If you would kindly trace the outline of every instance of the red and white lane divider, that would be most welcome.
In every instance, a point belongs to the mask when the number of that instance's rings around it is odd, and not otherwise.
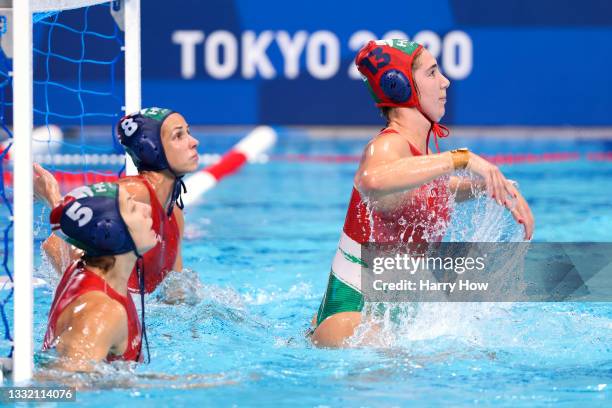
[[[612,152],[600,152],[598,153],[588,153],[587,155],[587,159],[591,161],[612,161]]]
[[[187,193],[183,195],[183,202],[187,206],[198,200],[204,193],[211,189],[223,178],[235,172],[247,162],[254,161],[264,152],[272,147],[276,142],[276,133],[270,126],[258,126],[226,153],[221,158],[218,162],[192,175],[185,179],[185,183],[187,188]]]
[[[125,154],[102,154],[98,153],[78,154],[58,154],[50,154],[33,154],[33,161],[45,167],[48,166],[103,166],[107,165],[114,166],[122,166],[125,162]],[[210,154],[207,153],[199,155],[199,165],[211,165],[220,161],[222,154]],[[268,159],[267,155],[263,154],[249,162],[253,163],[266,163]],[[3,152],[0,147],[0,154]]]

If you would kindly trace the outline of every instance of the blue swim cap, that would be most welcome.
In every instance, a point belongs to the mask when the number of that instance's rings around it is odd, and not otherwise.
[[[143,109],[139,112],[124,116],[118,123],[117,128],[120,142],[125,148],[139,171],[155,171],[168,170],[174,175],[175,181],[167,214],[171,216],[175,202],[180,209],[184,208],[181,196],[181,192],[186,192],[186,187],[182,179],[183,175],[177,175],[167,161],[161,138],[161,128],[164,121],[169,115],[176,112],[169,109],[154,107]]]
[[[119,141],[123,145],[135,164],[139,171],[158,171],[167,169],[171,170],[165,154],[161,138],[161,128],[164,121],[173,111],[169,109],[151,107],[125,116],[117,123],[117,130],[119,137]]]
[[[121,216],[119,209],[118,194],[118,184],[105,182],[77,188],[65,196],[63,203],[51,211],[50,220],[54,230],[60,229],[65,240],[71,244],[85,251],[87,256],[117,255],[133,251],[139,256],[138,252],[126,224]]]

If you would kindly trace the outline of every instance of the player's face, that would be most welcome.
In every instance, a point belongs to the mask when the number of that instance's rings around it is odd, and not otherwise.
[[[147,204],[136,201],[127,191],[124,186],[120,186],[119,191],[119,207],[121,215],[128,228],[133,241],[139,253],[142,254],[154,247],[157,243],[157,235],[152,228],[151,206]]]
[[[445,112],[446,97],[447,95],[446,91],[450,84],[450,82],[441,72],[435,59],[425,48],[421,53],[418,58],[419,67],[415,70],[413,75],[419,95],[419,102],[424,113],[431,119],[437,122],[442,118]]]
[[[198,141],[191,135],[189,127],[183,116],[177,113],[173,113],[164,120],[161,130],[161,136],[165,154],[169,164],[173,171],[179,175],[183,175],[197,170],[199,157],[197,151]]]

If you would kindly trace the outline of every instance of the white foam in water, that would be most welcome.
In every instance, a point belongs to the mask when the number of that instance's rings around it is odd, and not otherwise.
[[[247,293],[243,296],[245,303],[256,305],[261,305],[276,302],[285,301],[293,299],[304,299],[313,297],[312,285],[302,282],[293,285],[287,290],[280,288],[276,291],[267,291],[262,289],[258,289],[253,293]]]
[[[261,305],[294,299],[313,298],[312,285],[302,282],[293,285],[287,290],[280,288],[276,290],[266,290],[258,288],[242,294],[231,288],[226,288],[216,285],[202,283],[197,272],[185,268],[182,272],[171,271],[162,282],[156,291],[156,300],[166,304],[181,304],[194,305],[204,301],[212,301],[228,307],[242,309],[247,305]]]
[[[170,388],[175,389],[190,389],[232,385],[241,381],[241,374],[237,372],[206,374],[187,374],[183,375],[136,371],[142,366],[134,362],[120,361],[91,363],[91,372],[77,372],[65,371],[55,367],[60,361],[55,350],[51,349],[43,353],[36,353],[37,369],[34,376],[35,380],[41,384],[47,383],[73,387],[80,391],[86,390],[121,389],[133,389],[133,395],[139,393],[138,389]]]
[[[200,280],[198,273],[194,271],[186,268],[180,272],[172,271],[168,274],[156,290],[156,300],[163,303],[172,305],[181,304],[194,305],[199,303],[204,300],[216,302],[225,306],[242,309],[244,305],[243,299],[238,292],[231,288],[224,288],[214,285],[203,284]]]

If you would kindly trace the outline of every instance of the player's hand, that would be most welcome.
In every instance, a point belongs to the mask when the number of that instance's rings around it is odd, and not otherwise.
[[[508,197],[514,197],[514,191],[508,187],[513,185],[506,179],[497,166],[494,165],[474,153],[470,152],[470,158],[466,169],[480,176],[484,179],[487,194],[496,201],[499,205],[503,205],[507,207],[511,204]]]
[[[51,209],[60,203],[62,199],[58,182],[52,174],[37,163],[34,163],[33,168],[33,189],[35,198],[43,201]]]
[[[512,182],[508,182],[510,183],[509,189],[514,191],[513,205],[509,209],[513,217],[516,221],[524,226],[524,232],[525,230],[524,239],[527,240],[532,240],[535,224],[533,215],[527,202]]]

